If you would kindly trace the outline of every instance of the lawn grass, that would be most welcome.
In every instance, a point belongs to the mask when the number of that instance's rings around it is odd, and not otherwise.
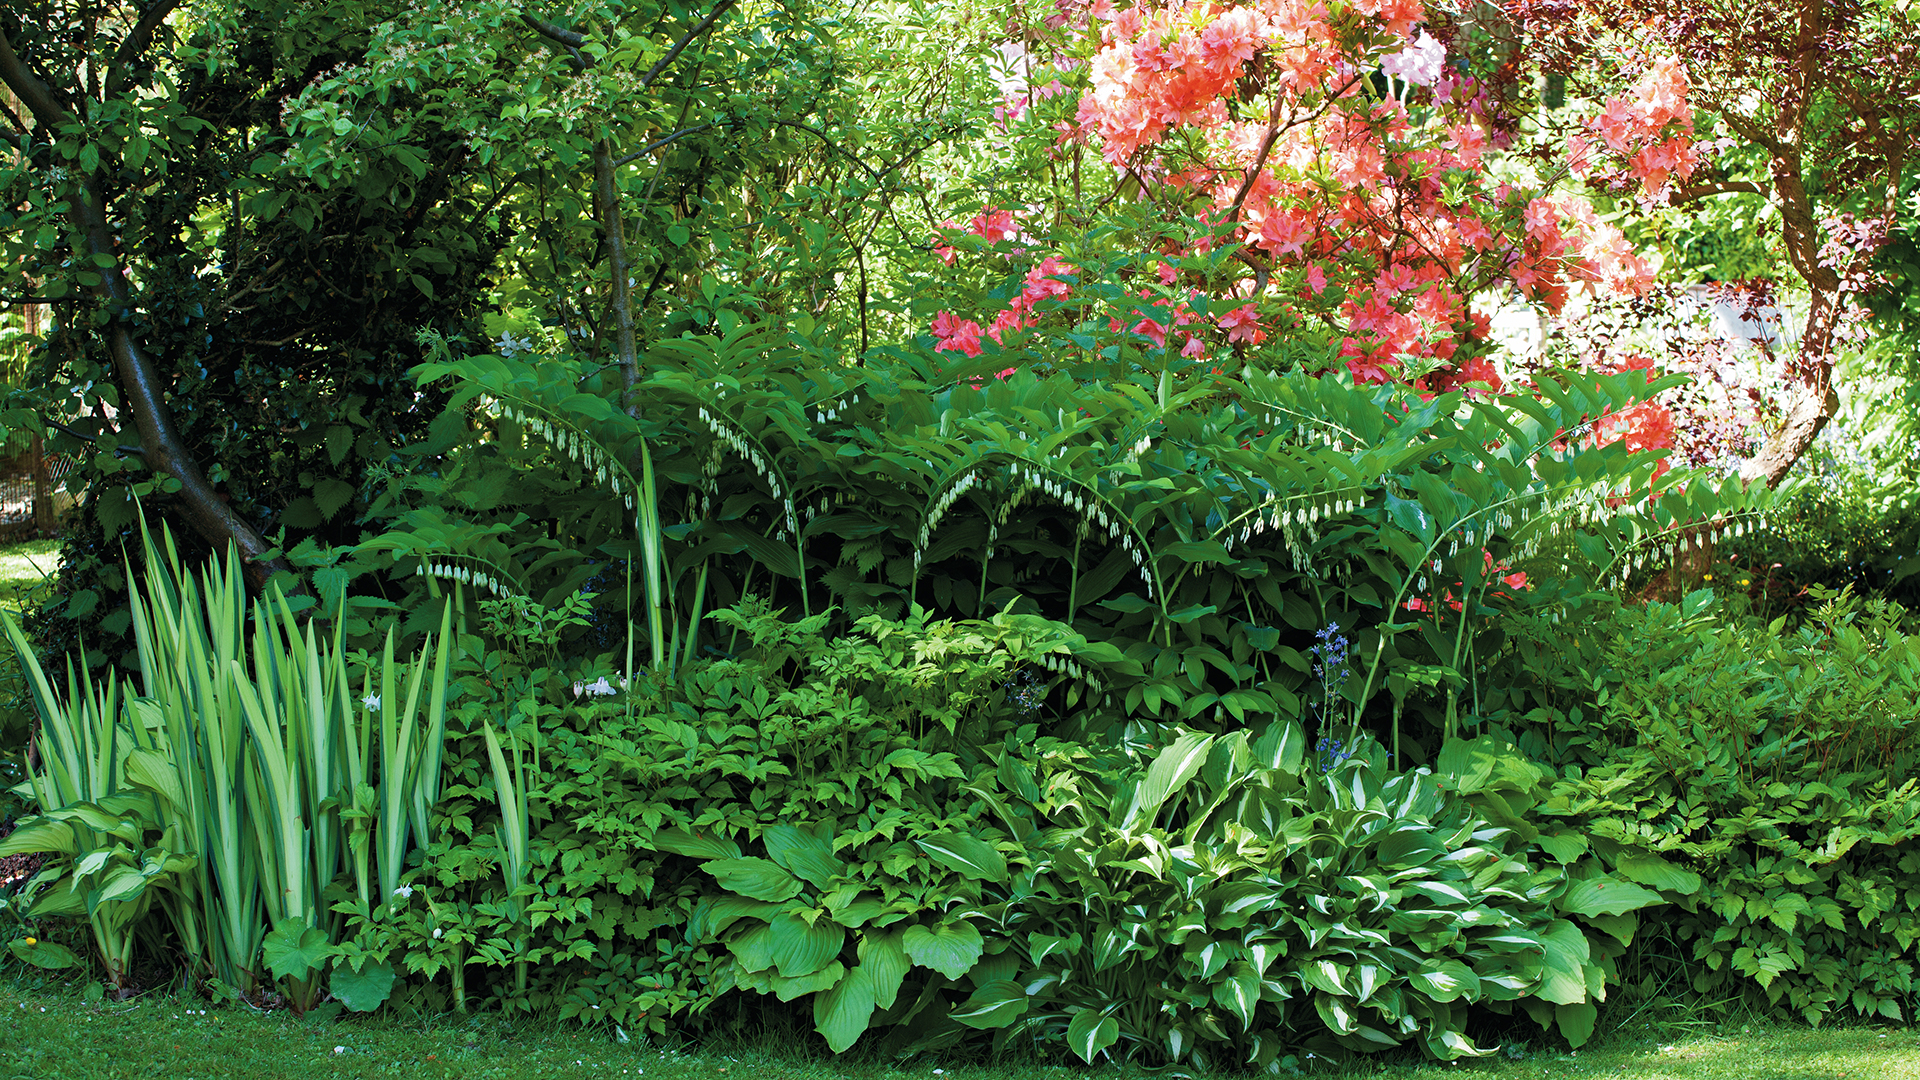
[[[894,1063],[853,1054],[834,1059],[814,1039],[797,1032],[769,1032],[736,1046],[688,1050],[617,1041],[611,1034],[535,1021],[507,1022],[495,1016],[457,1017],[402,1011],[307,1020],[161,995],[116,1004],[81,1000],[75,986],[14,967],[0,984],[0,1080],[131,1080],[135,1078],[313,1080],[407,1077],[411,1080],[552,1080],[577,1077],[645,1077],[649,1080],[1071,1080],[1088,1075],[1130,1080],[1169,1075],[1108,1065],[1095,1068],[1016,1061],[992,1063],[945,1062],[932,1056]],[[1716,1030],[1639,1027],[1615,1033],[1576,1053],[1552,1045],[1450,1066],[1406,1058],[1372,1059],[1355,1068],[1308,1068],[1316,1080],[1357,1080],[1363,1076],[1423,1080],[1465,1076],[1491,1080],[1583,1078],[1630,1080],[1920,1080],[1920,1029],[1802,1026],[1753,1021]]]
[[[0,603],[17,612],[23,598],[37,591],[48,581],[58,568],[60,542],[57,538],[19,542],[0,546]]]

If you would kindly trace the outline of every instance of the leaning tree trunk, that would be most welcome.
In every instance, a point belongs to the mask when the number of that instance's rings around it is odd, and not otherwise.
[[[101,332],[139,436],[141,451],[152,474],[176,481],[175,504],[190,527],[217,550],[233,543],[242,555],[250,584],[259,589],[277,572],[291,569],[282,557],[267,557],[274,546],[235,514],[215,490],[181,438],[165,399],[167,388],[150,355],[132,333],[135,304],[109,219],[107,200],[98,179],[68,181],[69,218],[85,254],[100,266],[100,283],[93,288],[109,316]],[[0,30],[0,81],[24,104],[37,130],[52,132],[79,122],[53,91],[24,65],[4,32]],[[152,10],[163,12],[174,5],[161,3]],[[142,28],[151,35],[150,20],[143,17]],[[126,42],[138,51],[146,40]]]
[[[1790,385],[1792,392],[1783,425],[1769,436],[1759,453],[1744,465],[1741,476],[1749,482],[1758,480],[1776,488],[1837,412],[1841,401],[1833,384],[1833,339],[1842,301],[1835,291],[1814,289],[1810,306],[1793,366]]]

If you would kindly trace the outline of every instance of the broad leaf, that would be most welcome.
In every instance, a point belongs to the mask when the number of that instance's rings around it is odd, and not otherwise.
[[[845,929],[828,919],[821,919],[810,925],[800,916],[790,913],[776,916],[769,921],[768,956],[778,973],[783,977],[792,978],[813,974],[828,966],[838,954],[845,940]]]
[[[983,954],[983,941],[978,931],[965,921],[930,928],[919,924],[906,928],[902,937],[902,948],[915,964],[927,967],[956,980],[964,976]]]
[[[1118,1023],[1115,1019],[1090,1008],[1084,1008],[1074,1014],[1068,1025],[1067,1040],[1069,1046],[1086,1064],[1092,1064],[1095,1057],[1116,1043],[1119,1037]]]
[[[988,843],[976,837],[960,833],[945,833],[920,839],[915,842],[934,861],[971,879],[1000,883],[1007,881],[1008,869],[1004,857]]]
[[[384,962],[368,961],[362,970],[356,971],[349,965],[337,966],[329,981],[330,993],[352,1012],[369,1012],[375,1010],[389,998],[396,979],[396,973],[390,965]]]
[[[802,881],[772,861],[755,857],[712,859],[701,866],[714,876],[722,886],[733,892],[755,900],[777,902],[788,900],[799,894],[802,889]]]
[[[1010,979],[991,980],[981,986],[950,1014],[952,1019],[966,1026],[978,1029],[1006,1028],[1027,1011],[1028,996],[1020,984]]]
[[[263,940],[262,956],[270,971],[278,978],[305,979],[325,965],[333,951],[323,930],[307,926],[299,917],[290,917],[280,921]]]
[[[864,964],[848,972],[835,986],[814,995],[813,1010],[816,1029],[826,1040],[831,1050],[836,1053],[844,1052],[866,1031],[876,1003],[870,975]]]
[[[1595,915],[1617,915],[1664,902],[1660,895],[1631,882],[1607,875],[1573,882],[1555,904],[1562,913],[1588,916]]]

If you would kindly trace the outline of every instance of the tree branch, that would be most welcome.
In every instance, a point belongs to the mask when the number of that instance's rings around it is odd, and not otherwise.
[[[110,63],[108,71],[107,88],[109,94],[119,93],[127,89],[129,82],[126,68],[149,46],[154,32],[179,5],[182,0],[157,0],[141,15],[134,27],[128,32]]]
[[[703,20],[687,31],[641,78],[639,86],[643,89],[650,86],[692,41],[706,30],[733,6],[735,0],[720,0]]]
[[[68,110],[59,103],[52,90],[24,65],[14,50],[4,30],[0,30],[0,83],[4,83],[26,107],[39,125],[50,128],[73,118]]]
[[[714,121],[692,127],[679,130],[670,135],[655,141],[640,149],[612,161],[611,166],[616,169],[632,162],[685,136],[697,133],[717,126],[720,121]]]

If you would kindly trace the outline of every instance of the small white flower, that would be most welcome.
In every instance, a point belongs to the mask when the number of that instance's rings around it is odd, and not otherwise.
[[[347,1049],[344,1045],[336,1045],[333,1049],[333,1053],[337,1055],[345,1053]]]
[[[600,696],[613,695],[616,691],[605,676],[601,676],[593,684],[588,684],[583,688],[585,693]]]
[[[442,928],[435,927],[432,932],[432,937],[435,939],[441,939],[443,932]]]
[[[393,896],[402,899],[409,899],[415,890],[411,886],[401,885],[394,890]]]
[[[381,703],[381,699],[379,695],[375,694],[369,694],[361,700],[364,707],[369,710],[379,710]]]

